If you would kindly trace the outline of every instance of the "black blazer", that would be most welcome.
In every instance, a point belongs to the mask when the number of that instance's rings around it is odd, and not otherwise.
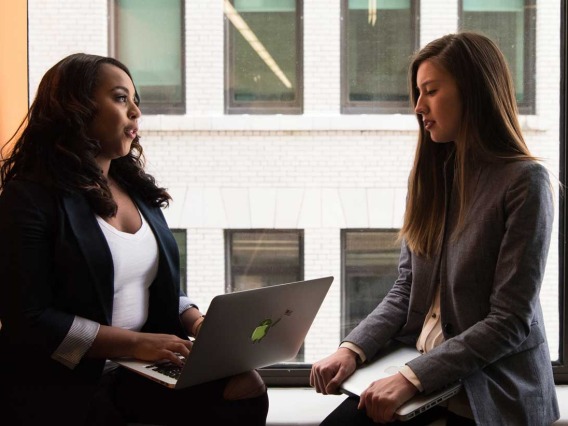
[[[3,326],[0,332],[0,373],[3,381],[12,376],[24,377],[30,383],[93,383],[100,377],[105,361],[84,358],[76,368],[72,370],[51,359],[51,355],[59,346],[67,334],[76,315],[107,325],[111,323],[113,299],[113,265],[110,250],[93,212],[83,195],[61,195],[40,184],[26,181],[10,181],[0,195],[0,316]],[[148,319],[142,331],[174,334],[186,339],[179,317],[179,297],[181,293],[179,285],[179,254],[175,240],[159,207],[153,207],[135,194],[130,194],[146,219],[156,238],[160,257],[157,277],[150,287]],[[24,361],[25,371],[14,367]]]

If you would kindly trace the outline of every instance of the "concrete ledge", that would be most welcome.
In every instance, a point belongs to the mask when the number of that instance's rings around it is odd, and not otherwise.
[[[317,393],[311,388],[303,388],[293,387],[287,388],[269,387],[268,392],[270,405],[267,420],[267,426],[316,426],[347,397],[343,395],[322,395]],[[557,388],[557,394],[562,418],[553,425],[558,426],[568,426],[568,385],[559,385]],[[439,426],[436,422],[429,426]]]
[[[313,388],[285,387],[281,388],[275,387],[268,387],[269,409],[267,420],[267,426],[294,426],[298,425],[315,426],[319,425],[323,419],[337,407],[347,397],[344,395],[324,395],[316,393]]]

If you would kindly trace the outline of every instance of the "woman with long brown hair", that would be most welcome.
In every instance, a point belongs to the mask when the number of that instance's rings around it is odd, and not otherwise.
[[[552,192],[547,171],[529,151],[524,141],[518,120],[513,82],[503,55],[490,39],[478,33],[464,32],[444,36],[428,44],[414,56],[409,71],[410,94],[419,125],[419,134],[414,163],[410,174],[406,210],[401,234],[402,244],[398,278],[391,290],[375,310],[348,335],[335,353],[313,365],[310,382],[321,394],[334,393],[359,364],[373,358],[381,349],[394,340],[417,347],[417,357],[392,376],[370,383],[359,399],[349,398],[324,421],[323,425],[384,423],[393,421],[395,410],[419,392],[428,393],[459,381],[462,391],[449,400],[444,408],[431,409],[416,418],[413,424],[427,424],[442,415],[450,425],[550,425],[559,417],[559,413],[539,296],[545,268],[553,220]]]

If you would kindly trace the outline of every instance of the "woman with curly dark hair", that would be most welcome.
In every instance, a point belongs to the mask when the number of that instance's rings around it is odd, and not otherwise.
[[[203,320],[201,312],[179,287],[179,256],[176,243],[161,212],[171,198],[144,169],[143,152],[138,131],[139,97],[127,67],[113,58],[75,53],[55,64],[44,76],[20,132],[0,168],[0,270],[3,276],[0,285],[0,388],[4,397],[3,417],[18,425],[43,423],[109,425],[137,422],[156,424],[208,423],[265,425],[268,405],[265,385],[255,371],[175,391],[136,376],[109,360],[118,357],[134,357],[149,361],[167,360],[181,365],[179,354],[186,357],[192,347],[188,336],[196,336]]]

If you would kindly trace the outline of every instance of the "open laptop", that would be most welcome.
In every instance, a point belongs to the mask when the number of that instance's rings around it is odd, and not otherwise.
[[[420,355],[417,349],[409,346],[396,345],[392,345],[380,352],[370,363],[362,365],[349,377],[344,381],[340,388],[341,392],[350,395],[358,397],[374,381],[395,374],[408,362]],[[433,392],[427,395],[419,393],[409,400],[396,410],[395,415],[396,419],[400,421],[406,421],[429,409],[437,405],[458,393],[461,387],[461,383],[456,383],[437,391]]]
[[[169,362],[151,362],[128,359],[112,359],[119,364],[171,388],[179,389],[289,360],[297,355],[316,315],[333,281],[333,277],[326,277],[241,291],[219,295],[213,298],[207,311],[198,336],[181,369]]]

